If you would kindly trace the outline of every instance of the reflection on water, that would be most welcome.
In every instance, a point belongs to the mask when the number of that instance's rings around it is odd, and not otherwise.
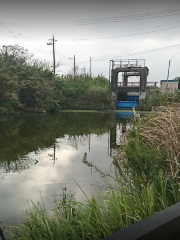
[[[27,199],[31,199],[35,202],[40,201],[40,193],[49,212],[53,207],[53,193],[61,194],[62,188],[67,187],[72,193],[76,192],[76,199],[83,199],[84,197],[74,180],[78,182],[84,191],[91,196],[91,190],[95,195],[95,186],[104,186],[104,181],[96,171],[82,163],[82,159],[85,152],[87,153],[87,160],[93,163],[104,172],[113,174],[113,170],[111,164],[114,151],[118,146],[118,141],[121,135],[126,131],[129,126],[125,119],[117,118],[116,113],[98,113],[62,113],[57,116],[36,114],[38,115],[22,115],[7,117],[4,116],[0,118],[0,197],[0,221],[8,225],[17,225],[17,221],[16,214],[23,214],[27,208]]]

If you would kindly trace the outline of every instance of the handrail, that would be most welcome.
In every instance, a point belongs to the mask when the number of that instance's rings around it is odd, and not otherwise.
[[[139,222],[135,223],[128,227],[111,235],[111,236],[104,238],[104,240],[148,240],[155,239],[162,240],[169,239],[167,240],[174,239],[180,239],[178,238],[172,238],[175,237],[180,236],[180,226],[179,228],[180,220],[180,203],[177,203],[167,208],[148,217]]]
[[[3,240],[5,240],[5,238],[2,230],[0,226],[0,238]]]
[[[117,85],[119,87],[138,87],[140,84],[140,82],[126,82],[128,83],[122,82],[118,82]],[[146,86],[152,86],[156,87],[158,82],[147,82]]]
[[[118,60],[111,60],[112,64],[112,69],[117,68],[115,67],[121,68],[134,67],[138,68],[136,67],[145,67],[145,59],[122,59]]]

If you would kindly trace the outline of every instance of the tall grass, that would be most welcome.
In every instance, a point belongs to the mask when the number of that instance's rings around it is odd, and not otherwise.
[[[141,121],[139,137],[146,143],[150,146],[149,147],[153,146],[155,142],[158,144],[159,150],[162,146],[166,146],[167,149],[169,154],[169,159],[171,162],[172,158],[177,158],[179,162],[180,160],[180,150],[179,152],[180,146],[180,110],[179,112],[180,105],[175,103],[170,106],[164,107],[161,106],[161,111],[157,110],[152,112],[150,116],[145,116]]]

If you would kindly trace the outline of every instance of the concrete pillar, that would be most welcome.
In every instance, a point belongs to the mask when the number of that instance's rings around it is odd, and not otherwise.
[[[146,91],[144,92],[139,92],[139,110],[143,110],[142,102],[144,98],[145,100],[146,95]]]
[[[117,91],[116,88],[117,88],[117,84],[118,72],[114,70],[112,70],[111,75],[111,91],[115,91],[113,92]]]
[[[123,84],[124,82],[126,87],[127,86],[128,80],[128,76],[123,76]]]
[[[117,93],[112,91],[111,94],[112,98],[112,102],[111,107],[113,110],[116,110],[117,94]]]
[[[117,137],[116,128],[116,115],[114,115],[116,114],[112,115],[111,123],[110,134],[110,148],[113,149],[117,149],[119,147],[116,142],[116,135]]]
[[[146,91],[144,92],[139,92],[139,100],[141,100],[145,99],[146,95]]]
[[[111,89],[112,103],[111,108],[114,110],[116,110],[117,94],[117,84],[118,72],[114,70],[112,70],[111,75]]]
[[[140,87],[139,91],[141,92],[145,92],[146,91],[147,77],[147,69],[145,68],[141,70],[140,73]]]

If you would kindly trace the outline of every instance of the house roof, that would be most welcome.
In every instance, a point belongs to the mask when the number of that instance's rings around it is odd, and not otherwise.
[[[173,80],[161,80],[161,82],[179,82],[179,80],[175,79]]]

